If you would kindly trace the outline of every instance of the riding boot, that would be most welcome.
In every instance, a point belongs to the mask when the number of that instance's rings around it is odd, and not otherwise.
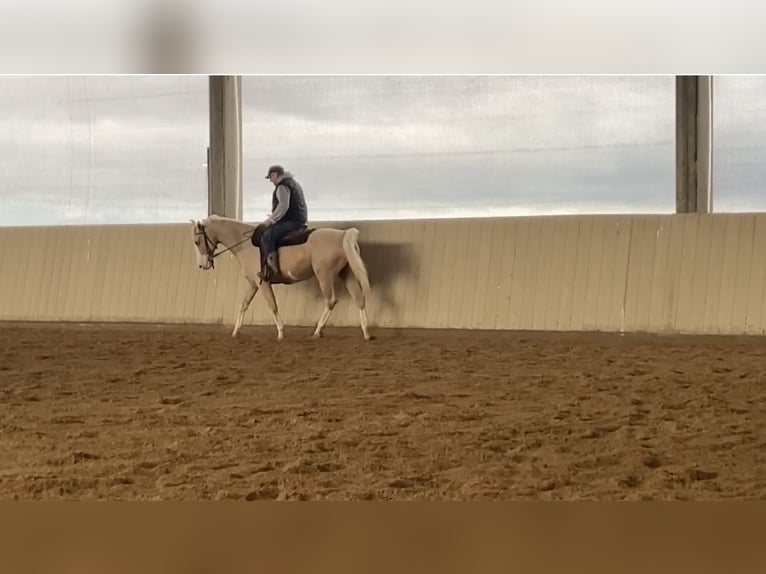
[[[268,254],[267,259],[267,271],[269,279],[279,276],[280,272],[277,260],[277,253],[276,252]]]
[[[262,284],[263,281],[268,281],[270,272],[267,263],[267,259],[265,255],[265,250],[261,245],[260,250],[260,271],[258,275],[260,279],[259,284]]]

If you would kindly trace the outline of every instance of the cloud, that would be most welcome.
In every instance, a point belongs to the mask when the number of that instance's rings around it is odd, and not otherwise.
[[[282,163],[294,172],[306,189],[312,219],[343,219],[487,213],[612,212],[671,212],[674,206],[674,77],[562,77],[430,76],[244,77],[243,84],[244,201],[246,218],[261,219],[270,206],[271,187],[262,177],[267,164]],[[206,212],[207,76],[51,77],[0,77],[0,225],[18,222],[56,223],[180,221]],[[721,79],[718,89],[714,182],[727,200],[714,205],[766,207],[766,200],[756,195],[764,176],[762,152],[766,111],[758,102],[766,86],[764,78]]]
[[[572,147],[672,141],[674,131],[674,81],[672,77],[407,77],[300,77],[296,78],[248,77],[243,80],[243,119],[246,136],[254,141],[252,150],[269,149],[271,154],[299,155],[383,153],[390,152],[503,150]]]
[[[352,219],[363,213],[381,215],[400,212],[417,213],[419,217],[428,217],[457,210],[481,211],[512,210],[549,212],[561,209],[607,211],[669,212],[674,208],[674,147],[668,145],[609,149],[552,151],[520,154],[434,155],[420,158],[411,156],[328,160],[303,160],[295,163],[294,170],[308,197],[310,216],[322,219]],[[261,178],[246,178],[247,200],[244,207],[249,218],[260,218],[269,205],[271,187]],[[248,164],[246,173],[254,173],[256,165]]]

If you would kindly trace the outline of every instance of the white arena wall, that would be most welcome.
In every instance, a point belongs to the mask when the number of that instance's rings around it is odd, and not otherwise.
[[[362,252],[371,272],[373,295],[368,305],[371,327],[397,327],[593,331],[633,331],[736,334],[765,333],[766,214],[755,214],[550,216],[485,219],[341,223],[340,227],[358,226]],[[216,323],[233,324],[245,286],[236,261],[227,253],[218,259],[215,271],[200,271],[196,265],[188,224],[74,227],[0,228],[3,264],[0,273],[0,321],[32,321]],[[323,306],[315,280],[306,285],[274,286],[285,325],[314,325]],[[349,295],[341,290],[341,298],[327,326],[358,326],[358,315]],[[246,317],[245,324],[273,325],[267,306],[258,293]]]

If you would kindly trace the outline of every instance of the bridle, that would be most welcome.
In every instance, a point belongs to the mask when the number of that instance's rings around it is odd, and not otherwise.
[[[217,253],[215,252],[216,244],[208,236],[204,225],[199,224],[195,230],[195,235],[202,235],[205,242],[205,251],[212,268],[214,269],[215,267],[214,259],[220,255],[244,243],[250,239],[250,235],[248,235],[241,241],[229,247],[228,247]]]

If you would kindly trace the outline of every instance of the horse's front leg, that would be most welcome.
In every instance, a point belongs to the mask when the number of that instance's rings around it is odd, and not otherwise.
[[[242,325],[245,314],[256,293],[258,290],[258,284],[254,281],[248,280],[248,288],[241,303],[239,313],[232,333],[232,337],[236,337]]]
[[[284,325],[278,310],[276,299],[271,284],[268,282],[263,282],[263,295],[266,300],[273,317],[276,326],[278,331],[278,340],[283,340],[283,335]]]

